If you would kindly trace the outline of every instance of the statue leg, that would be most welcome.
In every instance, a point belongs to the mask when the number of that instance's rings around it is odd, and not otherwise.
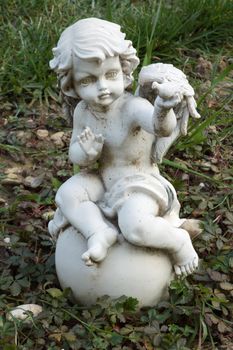
[[[183,229],[189,233],[191,240],[194,240],[197,236],[201,234],[202,230],[201,225],[201,221],[196,219],[186,219],[184,218],[182,219],[179,217],[180,205],[176,197],[173,204],[173,207],[164,217],[171,225],[175,227],[179,227]]]
[[[87,265],[92,265],[93,261],[98,262],[104,259],[110,246],[114,244],[117,238],[118,231],[103,215],[99,208],[95,203],[103,197],[104,193],[104,188],[100,178],[93,174],[86,173],[84,174],[77,174],[66,181],[58,190],[55,200],[58,207],[67,221],[69,223],[81,233],[87,240],[88,250],[83,254],[82,258]]]
[[[62,213],[59,207],[56,210],[52,220],[49,221],[48,226],[48,230],[53,240],[56,241],[58,236],[62,229],[64,229],[69,223],[65,216]]]
[[[164,220],[165,218],[171,225],[175,227],[179,227],[183,229],[189,233],[190,237],[192,240],[196,238],[202,231],[201,224],[201,220],[180,218],[180,204],[177,198],[175,189],[173,187],[164,177],[163,180],[171,189],[173,193],[174,197],[172,207],[164,216]]]
[[[198,264],[198,257],[192,245],[190,237],[186,230],[174,226],[164,218],[159,216],[159,205],[148,195],[141,193],[135,193],[130,196],[119,210],[118,213],[118,223],[122,233],[127,240],[135,245],[161,249],[166,249],[171,255],[174,262],[174,268],[177,275],[185,274],[186,275],[192,273]]]

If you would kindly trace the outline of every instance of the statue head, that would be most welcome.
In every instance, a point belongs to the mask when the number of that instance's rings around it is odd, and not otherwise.
[[[106,58],[118,56],[119,58],[124,78],[124,88],[128,87],[133,81],[132,73],[140,62],[136,55],[136,51],[133,47],[131,41],[125,39],[125,34],[121,32],[119,25],[103,20],[95,18],[86,18],[78,21],[63,31],[57,45],[53,50],[54,57],[50,62],[50,67],[57,72],[60,86],[63,94],[70,97],[79,98],[73,84],[73,76],[75,71],[78,71],[78,66],[76,58],[89,61],[93,61],[103,62]]]

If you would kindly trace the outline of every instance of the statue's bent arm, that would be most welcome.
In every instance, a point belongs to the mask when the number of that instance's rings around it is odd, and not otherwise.
[[[132,111],[131,116],[133,124],[136,124],[149,133],[154,134],[158,137],[170,136],[177,124],[176,117],[174,113],[172,108],[167,109],[162,107],[161,105],[157,105],[156,100],[154,107],[150,102],[145,99],[140,97],[137,97],[130,102],[130,108]]]
[[[78,104],[74,112],[73,125],[72,137],[71,138],[69,150],[69,157],[70,161],[74,164],[78,164],[80,166],[84,166],[84,167],[92,164],[98,159],[102,151],[98,152],[93,152],[87,153],[82,146],[80,139],[80,135],[86,130],[85,127],[82,122],[82,112]]]

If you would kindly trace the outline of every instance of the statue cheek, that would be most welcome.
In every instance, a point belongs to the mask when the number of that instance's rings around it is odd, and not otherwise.
[[[117,94],[117,95],[121,95],[124,91],[125,87],[124,86],[124,82],[122,78],[122,80],[120,79],[118,80],[112,81],[110,87],[111,91]]]
[[[79,86],[76,91],[80,98],[84,100],[88,100],[94,96],[94,91],[93,87],[89,86]]]
[[[123,79],[120,83],[119,81],[118,88],[118,94],[120,95],[124,92],[125,88],[124,82]]]

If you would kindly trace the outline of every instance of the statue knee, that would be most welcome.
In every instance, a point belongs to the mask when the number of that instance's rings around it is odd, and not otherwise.
[[[82,186],[78,185],[75,186],[75,188],[70,185],[69,180],[63,184],[58,190],[55,199],[55,201],[58,207],[60,207],[63,205],[72,205],[75,200],[76,205],[79,201],[79,203],[90,200],[87,191]]]
[[[145,236],[145,229],[143,223],[137,218],[136,220],[132,218],[128,218],[128,220],[120,219],[118,222],[121,231],[124,237],[132,244],[141,246],[145,245],[144,234]]]

